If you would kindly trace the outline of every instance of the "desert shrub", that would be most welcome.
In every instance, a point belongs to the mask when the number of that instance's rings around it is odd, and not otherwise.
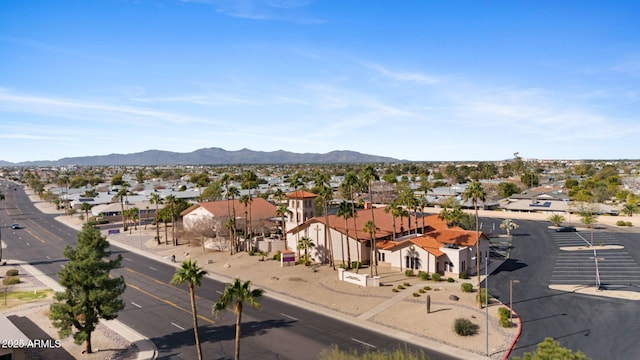
[[[420,297],[420,294],[415,292],[411,295],[414,297]]]
[[[507,328],[511,326],[511,323],[509,317],[505,318],[500,317],[499,321],[499,325],[504,328]]]
[[[507,319],[510,315],[510,312],[508,308],[504,307],[500,307],[498,310],[500,318],[501,317],[507,317]]]
[[[407,282],[405,282],[404,281],[403,286],[407,287],[411,286],[411,284]]]
[[[458,335],[463,336],[469,336],[475,334],[477,326],[475,325],[469,320],[465,318],[457,318],[454,322],[454,330]]]
[[[455,279],[451,278],[453,277],[448,277],[447,280],[447,282],[451,283],[455,282]]]
[[[359,269],[361,267],[361,263],[357,261],[352,261],[351,264],[351,268],[354,269]]]
[[[431,290],[431,287],[429,286],[425,286],[423,289],[427,291]]]
[[[409,269],[407,269],[407,271],[406,269],[404,273],[405,275],[405,276],[409,277],[413,277],[414,275],[414,274],[413,270]]]
[[[3,285],[12,285],[17,284],[21,282],[20,278],[16,276],[8,276],[3,279]]]
[[[422,294],[426,292],[426,290],[422,288],[417,291]]]
[[[500,326],[505,327],[510,327],[511,323],[510,318],[511,312],[508,308],[504,307],[500,307],[498,310],[499,316],[499,322]]]
[[[17,276],[19,274],[19,270],[17,269],[8,269],[5,274],[7,275],[5,276]]]
[[[625,222],[625,225],[629,227],[632,227],[633,226],[631,222],[629,221]]]
[[[431,277],[430,277],[429,273],[421,271],[418,274],[419,278],[422,280],[430,280]]]
[[[402,290],[406,288],[402,285],[398,285],[397,288],[397,289]]]
[[[396,288],[394,288],[393,287],[392,292],[396,293],[394,292],[398,292],[400,291]]]
[[[467,273],[465,272],[463,272],[459,274],[459,278],[462,279],[468,279],[469,277]]]
[[[250,257],[251,256],[254,256],[256,254],[257,250],[257,248],[255,247],[251,247],[251,248],[248,253]]]
[[[441,275],[438,273],[433,273],[431,277],[432,280],[437,282],[441,281]]]
[[[462,283],[461,286],[461,291],[468,293],[472,292],[473,290],[473,285],[470,283]]]
[[[616,223],[617,226],[626,226],[626,222],[622,220],[618,220]]]
[[[273,259],[279,261],[281,260],[281,251],[279,250],[274,254]]]

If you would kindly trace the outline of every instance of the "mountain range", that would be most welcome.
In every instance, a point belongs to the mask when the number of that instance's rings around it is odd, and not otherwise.
[[[326,164],[349,163],[395,163],[405,161],[387,157],[364,154],[353,151],[333,151],[325,154],[311,153],[296,153],[280,150],[271,152],[255,151],[247,149],[232,151],[211,147],[196,150],[188,153],[184,153],[156,150],[149,150],[142,152],[127,154],[116,154],[63,158],[58,160],[32,161],[16,163],[0,161],[0,166],[66,166],[70,165],[83,166],[115,166],[138,165],[154,166],[171,165],[215,165],[248,164]]]

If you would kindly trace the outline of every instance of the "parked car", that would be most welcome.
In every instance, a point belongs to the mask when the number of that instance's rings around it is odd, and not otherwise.
[[[11,229],[20,229],[20,228],[19,224],[15,223],[11,225]]]
[[[559,232],[576,232],[577,230],[575,227],[571,226],[561,226],[563,227],[559,227],[554,231]]]

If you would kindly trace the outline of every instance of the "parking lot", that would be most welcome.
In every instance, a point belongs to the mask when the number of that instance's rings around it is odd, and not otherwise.
[[[560,249],[556,258],[551,277],[551,285],[572,285],[599,286],[603,289],[622,289],[634,291],[640,291],[640,265],[622,245],[609,233],[596,231],[574,232],[557,232],[550,230],[550,237]],[[582,250],[561,250],[564,249],[575,249],[582,248]],[[616,247],[608,250],[607,246]]]

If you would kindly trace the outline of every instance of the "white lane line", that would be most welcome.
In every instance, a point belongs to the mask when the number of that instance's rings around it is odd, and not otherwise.
[[[376,346],[370,344],[354,338],[351,338],[352,341],[356,342],[361,344],[372,348],[376,348]]]
[[[47,259],[50,260],[51,260],[51,257],[50,256],[46,256]]]
[[[140,308],[142,307],[138,304],[134,302],[132,302],[130,303],[138,308]]]
[[[222,294],[224,293],[220,291],[216,291],[216,293],[221,294]]]
[[[280,315],[286,317],[295,321],[296,321],[300,320],[296,318],[286,314],[282,313],[280,313]]]
[[[149,268],[152,270],[157,271],[159,270],[155,268],[150,266]]]
[[[134,261],[130,258],[125,257],[124,259],[127,261],[131,262]]]
[[[172,325],[182,330],[185,330],[185,328],[173,322],[171,322]]]

